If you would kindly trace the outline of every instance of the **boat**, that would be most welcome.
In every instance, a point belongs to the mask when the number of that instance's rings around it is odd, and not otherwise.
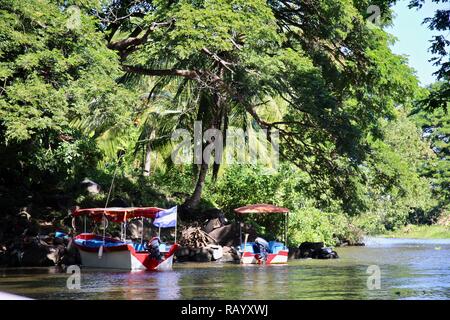
[[[157,227],[176,227],[177,207],[166,210],[155,207],[115,207],[113,208],[100,208],[78,209],[72,212],[73,217],[84,217],[84,232],[74,237],[74,244],[78,248],[80,253],[82,266],[96,268],[120,269],[129,270],[152,270],[157,271],[172,270],[173,258],[175,252],[179,246],[176,242],[172,245],[161,243],[159,248],[163,257],[159,258],[152,256],[146,248],[143,238],[139,241],[126,240],[126,225],[129,220],[138,218],[145,219],[154,219],[153,224]],[[101,235],[86,232],[86,216],[98,223],[103,223],[103,234]],[[120,239],[107,237],[105,230],[110,222],[121,224],[121,232]]]
[[[240,260],[242,264],[287,264],[289,251],[286,245],[287,243],[287,237],[288,219],[289,209],[267,204],[254,204],[238,208],[234,210],[237,215],[241,217],[248,214],[285,214],[284,227],[284,242],[274,241],[269,241],[267,245],[267,253],[265,257],[261,253],[258,245],[254,242],[247,242],[248,238],[248,234],[246,234],[244,242],[242,242],[242,232],[241,223],[239,223],[240,229],[240,244],[239,248]]]

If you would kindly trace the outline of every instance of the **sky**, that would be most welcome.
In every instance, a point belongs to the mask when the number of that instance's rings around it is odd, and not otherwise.
[[[426,86],[436,81],[436,77],[432,75],[437,69],[430,60],[433,56],[428,50],[431,44],[428,40],[431,40],[433,35],[437,35],[437,33],[428,29],[426,24],[422,24],[424,18],[433,16],[436,9],[442,8],[450,4],[436,4],[430,1],[425,1],[425,4],[421,10],[411,9],[407,7],[409,0],[401,0],[393,8],[396,15],[393,26],[386,29],[386,31],[394,35],[398,40],[396,44],[392,46],[392,51],[397,54],[407,55],[409,59],[409,65],[415,69],[422,86]]]

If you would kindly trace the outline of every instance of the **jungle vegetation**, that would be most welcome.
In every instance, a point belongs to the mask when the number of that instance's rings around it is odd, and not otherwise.
[[[450,191],[449,55],[448,50],[449,10],[440,10],[426,21],[429,28],[444,33],[431,42],[440,81],[427,88],[421,87],[406,58],[392,53],[389,46],[396,40],[382,28],[392,23],[392,0],[106,0],[0,0],[0,203],[2,216],[13,215],[25,206],[37,218],[63,223],[72,206],[104,206],[113,179],[111,203],[167,207],[178,203],[182,209],[184,219],[199,220],[202,212],[210,208],[219,208],[232,217],[232,208],[253,203],[270,203],[291,208],[289,236],[293,243],[309,240],[330,243],[368,233],[380,233],[401,228],[408,224],[432,224],[449,211]],[[194,121],[201,121],[204,128],[279,131],[280,166],[269,173],[263,163],[232,164],[208,162],[186,165],[173,163],[171,156],[174,146],[170,134],[179,127],[194,133]],[[103,190],[98,194],[89,194],[79,185],[86,178],[98,183]],[[367,8],[376,4],[382,13],[378,22],[372,24]],[[422,6],[424,0],[412,0],[411,11]],[[249,151],[254,146],[247,140],[241,147]],[[271,222],[259,221],[262,227]]]

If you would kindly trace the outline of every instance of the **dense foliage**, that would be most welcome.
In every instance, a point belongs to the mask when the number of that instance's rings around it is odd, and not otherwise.
[[[432,112],[416,101],[430,99],[445,86],[445,81],[437,91],[423,92],[404,57],[395,55],[388,49],[393,40],[381,27],[390,22],[390,7],[395,1],[318,0],[314,1],[260,0],[214,0],[144,1],[132,0],[78,1],[32,0],[28,1],[0,0],[0,196],[4,212],[13,214],[23,206],[35,206],[34,213],[67,211],[72,205],[104,205],[113,178],[112,197],[131,205],[183,205],[184,211],[194,218],[203,209],[218,207],[230,216],[234,207],[262,201],[291,208],[289,237],[292,243],[308,240],[332,243],[340,239],[356,238],[360,231],[379,232],[398,228],[410,222],[428,223],[448,205],[448,120],[443,108]],[[211,127],[226,130],[232,127],[280,132],[281,165],[277,172],[267,172],[262,164],[228,165],[206,162],[199,165],[178,165],[171,161],[171,132],[181,127],[192,133],[195,120],[202,121],[204,130]],[[380,27],[367,21],[367,7],[374,3],[381,8],[383,20]],[[102,192],[94,196],[88,195],[78,186],[85,177],[100,184]],[[273,223],[264,217],[254,221],[265,233]],[[247,140],[241,147],[249,151],[253,146]],[[281,228],[282,221],[275,221],[275,228]]]
[[[440,108],[448,110],[448,101],[450,101],[450,41],[448,37],[448,33],[450,30],[450,7],[443,5],[448,3],[448,0],[431,0],[434,2],[443,4],[442,8],[438,9],[434,14],[434,16],[425,18],[423,23],[428,25],[429,29],[437,33],[430,40],[431,44],[430,51],[434,55],[432,59],[434,65],[440,68],[434,73],[441,82],[440,86],[430,94],[427,98],[422,101],[422,104],[429,110]],[[411,8],[415,8],[419,10],[423,7],[425,0],[411,0],[409,6]]]

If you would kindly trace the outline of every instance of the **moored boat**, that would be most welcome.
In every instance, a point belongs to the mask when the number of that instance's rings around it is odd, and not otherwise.
[[[284,243],[277,241],[272,241],[266,242],[263,238],[258,238],[253,242],[247,242],[248,238],[248,234],[247,233],[244,242],[242,242],[242,231],[240,228],[240,237],[241,243],[239,249],[241,264],[286,264],[288,260],[288,255],[289,251],[286,245],[287,243],[287,239],[288,217],[289,209],[267,204],[256,204],[234,209],[235,213],[240,216],[248,214],[285,214],[284,227]]]
[[[82,265],[87,267],[132,270],[156,270],[160,271],[172,269],[173,259],[174,254],[178,247],[176,240],[173,245],[159,244],[159,251],[161,254],[156,255],[152,254],[143,239],[137,243],[126,239],[126,224],[129,219],[136,218],[141,218],[154,219],[153,224],[158,227],[176,227],[176,207],[166,210],[154,207],[148,207],[146,208],[102,208],[82,209],[76,210],[71,214],[75,217],[83,216],[92,218],[97,222],[104,222],[104,231],[107,227],[107,222],[121,223],[121,235],[120,239],[113,238],[105,236],[105,230],[103,235],[99,235],[92,233],[81,233],[74,238],[74,243],[80,252]]]

